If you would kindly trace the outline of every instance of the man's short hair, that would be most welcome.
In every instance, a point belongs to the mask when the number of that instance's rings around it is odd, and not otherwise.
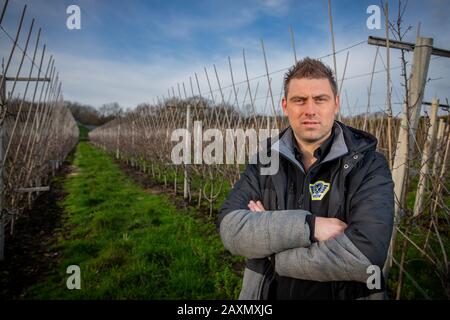
[[[306,57],[298,62],[289,69],[285,75],[284,80],[284,87],[285,97],[287,100],[288,93],[288,89],[289,83],[291,79],[300,79],[304,78],[313,79],[328,79],[335,97],[337,94],[337,85],[331,68],[326,65],[319,60]]]

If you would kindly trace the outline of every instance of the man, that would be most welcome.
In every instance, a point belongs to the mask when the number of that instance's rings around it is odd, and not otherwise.
[[[233,254],[244,256],[247,260],[240,299],[384,299],[385,285],[381,271],[385,262],[392,232],[394,204],[392,178],[386,159],[376,151],[377,139],[370,134],[347,126],[335,120],[340,106],[336,82],[330,69],[318,60],[305,58],[290,69],[285,76],[284,83],[285,95],[282,101],[282,108],[291,125],[281,133],[276,143],[269,142],[271,153],[279,153],[279,171],[273,175],[260,175],[261,164],[248,165],[221,208],[219,218],[220,234],[225,247]],[[367,280],[377,271],[379,286]]]

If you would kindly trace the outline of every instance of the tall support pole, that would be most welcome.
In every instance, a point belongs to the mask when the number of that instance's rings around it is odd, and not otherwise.
[[[330,31],[332,43],[333,58],[334,70],[335,79],[337,80],[337,67],[336,56],[335,41],[333,27],[332,11],[331,6],[331,0],[328,0],[328,10],[330,26]],[[338,115],[338,119],[340,122],[341,118],[341,114],[340,109]]]
[[[134,167],[136,165],[138,165],[137,159],[138,158],[134,156],[138,153],[135,152],[135,121],[136,120],[132,119],[131,132],[132,147],[131,156],[132,167]]]
[[[392,137],[392,115],[391,90],[390,67],[390,51],[389,28],[389,11],[388,2],[385,5],[385,19],[386,41],[386,60],[387,88],[386,86],[387,92],[386,100],[387,104],[388,128],[387,127],[388,145],[388,161],[391,171],[393,166]]]
[[[4,205],[3,192],[4,194],[4,162],[5,164],[4,157],[4,150],[3,146],[4,132],[4,119],[0,119],[0,261],[4,260],[5,231],[4,225],[5,227],[6,219],[4,215],[5,212],[3,207]],[[0,77],[0,81],[1,85],[0,90],[0,108],[1,106],[0,115],[5,114],[4,109],[6,106],[6,97],[5,82],[2,75]]]
[[[414,51],[414,58],[416,54],[417,49],[418,61],[413,61],[412,69],[411,84],[411,89],[409,92],[409,105],[411,110],[410,129],[410,139],[416,134],[419,122],[426,81],[429,67],[430,59],[433,47],[433,38],[426,38],[418,37],[416,43],[416,47]],[[410,153],[414,144],[411,143],[410,146]]]
[[[268,80],[269,93],[270,93],[272,109],[275,121],[276,128],[278,129],[280,128],[278,123],[276,109],[275,111],[275,106],[272,89],[270,75],[269,77],[269,72],[267,60],[265,50],[263,39],[261,39],[261,43],[264,59],[266,72],[267,82]]]
[[[374,74],[377,60],[379,52],[379,47],[377,47],[373,63],[371,75],[370,84],[368,90],[368,98],[367,107],[364,119],[363,130],[364,131],[368,130],[367,129],[367,119],[370,112],[371,96],[373,81]]]
[[[243,54],[243,59],[245,72],[247,85],[249,96],[252,108],[254,125],[255,127],[257,124],[256,113],[254,101],[252,96],[250,82],[248,74],[246,59],[245,53],[245,49],[244,48],[242,52]]]
[[[291,37],[291,43],[293,51],[294,57],[294,61],[296,64],[298,60],[297,57],[295,41],[294,33],[292,27],[293,26],[289,26],[289,29]]]
[[[410,135],[417,126],[418,120],[420,113],[428,69],[429,65],[433,42],[433,38],[426,38],[418,37],[414,49],[414,55],[412,68],[412,72],[409,91],[408,102],[404,104],[404,110],[399,131],[398,140],[394,160],[392,174],[394,182],[395,203],[394,226],[387,261],[384,267],[384,274],[387,276],[392,265],[393,252],[396,240],[397,230],[400,220],[402,205],[402,201],[405,191],[405,180],[408,176],[407,173],[410,150]]]
[[[187,105],[186,122],[187,136],[185,139],[185,149],[188,153],[189,160],[190,160],[191,144],[191,140],[192,125],[191,112],[191,108],[190,104]],[[189,198],[189,180],[187,167],[187,163],[185,161],[184,166],[184,190],[183,194],[184,200],[188,200]],[[186,161],[187,157],[185,157]]]
[[[417,217],[422,213],[423,209],[423,204],[425,196],[426,183],[428,178],[429,173],[430,161],[432,157],[432,152],[437,130],[437,113],[439,104],[439,100],[433,98],[430,119],[430,126],[428,130],[427,138],[425,143],[422,157],[418,184],[414,206],[414,210],[413,217]]]
[[[119,118],[119,122],[118,126],[117,131],[116,150],[116,159],[119,159],[120,157],[120,137],[121,125],[120,120]]]

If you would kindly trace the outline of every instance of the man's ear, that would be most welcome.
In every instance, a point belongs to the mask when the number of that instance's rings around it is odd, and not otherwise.
[[[340,99],[339,95],[336,95],[335,98],[335,103],[336,107],[335,111],[335,115],[338,115],[339,114],[340,106]]]
[[[287,102],[286,97],[283,97],[282,100],[282,108],[285,115],[286,116],[288,116],[287,106]]]

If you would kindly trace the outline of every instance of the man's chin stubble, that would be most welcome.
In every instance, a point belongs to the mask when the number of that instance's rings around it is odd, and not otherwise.
[[[304,137],[306,136],[301,137],[304,142],[309,144],[313,144],[318,142],[322,140],[323,140],[323,138],[327,135],[322,135],[319,137]]]

